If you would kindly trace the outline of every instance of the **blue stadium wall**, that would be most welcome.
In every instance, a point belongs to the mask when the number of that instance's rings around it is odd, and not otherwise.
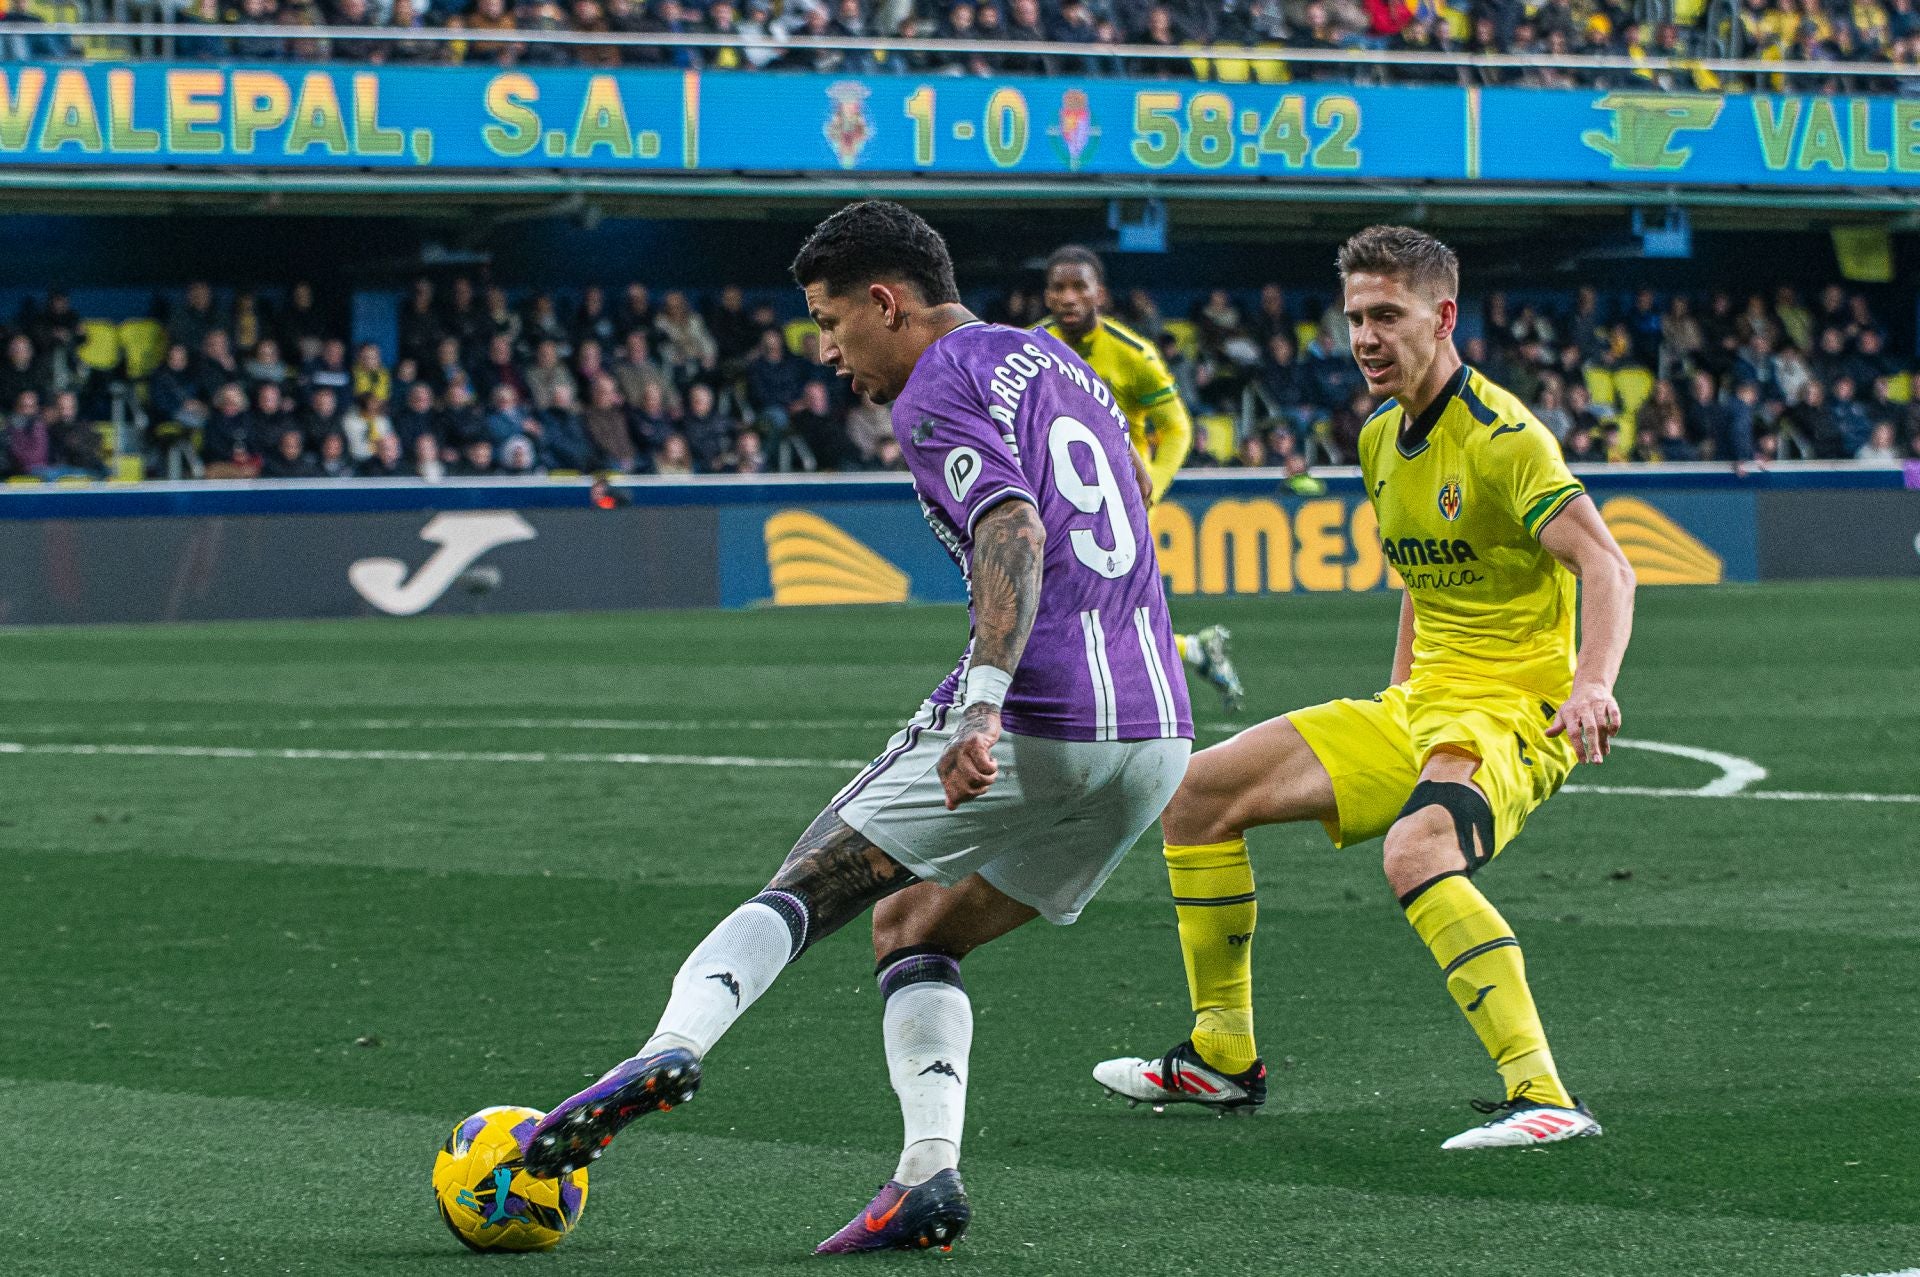
[[[963,580],[924,526],[909,486],[895,475],[832,480],[638,482],[619,488],[624,503],[596,509],[584,482],[470,483],[160,484],[120,489],[51,487],[0,494],[0,625],[159,621],[963,601]],[[1777,472],[1745,478],[1680,468],[1596,472],[1582,477],[1647,585],[1920,575],[1920,465],[1899,468]],[[1163,573],[1175,595],[1207,597],[1396,589],[1358,480],[1341,474],[1314,495],[1284,491],[1273,473],[1188,476],[1153,518]]]

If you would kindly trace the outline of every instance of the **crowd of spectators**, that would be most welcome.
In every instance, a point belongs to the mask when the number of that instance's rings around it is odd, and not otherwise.
[[[850,74],[1121,74],[1150,78],[1189,78],[1214,72],[1205,62],[1099,56],[818,50],[791,47],[790,36],[877,37],[1158,46],[1171,50],[1200,45],[1396,51],[1695,58],[1709,56],[1704,4],[1695,25],[1647,21],[1628,0],[1066,0],[178,0],[174,16],[187,30],[171,37],[175,57],[366,61],[378,63],[474,62],[505,65],[663,65],[717,69],[768,68]],[[1720,54],[1811,62],[1920,63],[1920,0],[1742,0],[1738,47]],[[1295,78],[1324,75],[1367,80],[1521,83],[1545,86],[1620,82],[1620,72],[1396,66],[1386,59],[1358,67],[1293,67]],[[556,32],[738,36],[739,44],[714,48],[407,39],[405,34],[431,28],[460,32]],[[340,40],[219,36],[218,27],[249,24],[391,29],[394,39]],[[66,38],[0,24],[0,59],[71,53]],[[1910,79],[1865,77],[1829,86],[1862,91],[1914,91]],[[1682,76],[1678,87],[1716,87],[1719,82],[1699,71]],[[17,24],[30,21],[29,5],[2,0]],[[1631,73],[1668,84],[1671,76]]]
[[[1529,404],[1562,445],[1568,460],[1579,463],[1724,461],[1740,467],[1780,460],[1920,460],[1920,404],[1915,404],[1914,359],[1890,352],[1886,329],[1865,296],[1830,283],[1809,301],[1787,284],[1744,295],[1722,290],[1699,296],[1640,288],[1622,305],[1611,307],[1589,286],[1560,303],[1519,300],[1497,291],[1460,328],[1462,358]],[[1296,455],[1315,462],[1354,463],[1360,428],[1374,407],[1347,349],[1344,318],[1336,307],[1297,309],[1285,290],[1271,283],[1251,298],[1218,289],[1200,299],[1183,319],[1191,339],[1183,343],[1147,293],[1134,291],[1121,302],[1121,316],[1155,338],[1191,405],[1241,422],[1235,465],[1283,464]]]
[[[461,276],[439,284],[421,277],[401,307],[395,358],[371,342],[352,346],[337,315],[300,282],[277,305],[246,289],[223,297],[201,281],[164,308],[165,355],[127,401],[139,407],[148,472],[244,477],[511,475],[545,472],[676,474],[900,469],[887,411],[857,398],[817,360],[817,336],[728,286],[697,307],[686,292],[588,287],[577,298],[536,291],[520,298]],[[1702,298],[1641,289],[1615,312],[1589,287],[1557,306],[1493,293],[1461,326],[1463,357],[1530,404],[1573,462],[1920,458],[1920,412],[1912,401],[1912,360],[1894,356],[1867,298],[1832,284],[1807,302],[1789,285],[1741,298],[1723,290]],[[1157,342],[1196,417],[1230,422],[1233,456],[1197,448],[1191,464],[1303,466],[1354,461],[1359,428],[1374,408],[1349,353],[1340,309],[1271,285],[1242,295],[1222,288],[1200,295],[1184,316],[1165,317],[1152,294],[1136,289],[1116,299],[1116,315]],[[81,360],[82,319],[63,292],[29,303],[0,338],[0,473],[44,478],[107,473],[100,421],[114,374]],[[1037,289],[1014,289],[986,308],[988,318],[1027,325],[1043,318]]]
[[[544,291],[514,305],[502,289],[455,278],[443,290],[421,277],[401,309],[397,357],[389,361],[375,343],[353,345],[307,283],[295,284],[278,307],[251,290],[220,298],[206,282],[194,282],[165,310],[166,352],[136,397],[147,423],[149,470],[178,471],[168,453],[186,453],[190,471],[216,477],[424,476],[603,471],[668,474],[897,468],[901,463],[885,411],[851,397],[817,357],[817,336],[796,334],[797,353],[770,306],[749,307],[741,288],[721,288],[703,311],[677,289],[658,296],[636,282],[613,297],[595,286],[564,307]],[[59,292],[24,308],[0,358],[0,409],[7,417],[2,472],[43,477],[105,473],[97,435],[84,408],[90,394],[97,417],[103,374],[91,373],[77,355],[81,323],[68,297]]]

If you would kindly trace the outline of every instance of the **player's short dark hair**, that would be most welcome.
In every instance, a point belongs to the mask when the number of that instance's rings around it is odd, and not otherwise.
[[[959,303],[960,298],[951,258],[943,238],[923,219],[897,202],[868,200],[848,205],[820,223],[804,243],[791,266],[792,277],[802,288],[817,282],[824,283],[830,295],[840,295],[873,282],[889,280],[903,282],[915,288],[929,304]]]
[[[1102,259],[1092,250],[1077,244],[1067,244],[1058,248],[1046,259],[1044,273],[1048,278],[1057,266],[1084,266],[1092,270],[1096,282],[1104,286],[1106,281]]]
[[[1342,282],[1355,273],[1370,273],[1399,277],[1409,286],[1443,299],[1457,296],[1459,276],[1458,258],[1450,248],[1433,236],[1410,227],[1375,225],[1356,233],[1341,246],[1336,259]]]

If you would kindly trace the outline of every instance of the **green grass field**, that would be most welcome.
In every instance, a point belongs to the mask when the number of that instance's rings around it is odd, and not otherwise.
[[[441,1229],[427,1187],[433,1152],[454,1120],[491,1103],[552,1104],[644,1038],[684,951],[775,867],[795,835],[941,674],[964,635],[959,609],[437,620],[23,632],[0,635],[0,917],[9,995],[0,1020],[0,1120],[13,1147],[0,1273],[778,1273],[798,1271],[892,1169],[898,1139],[864,927],[813,949],[713,1053],[698,1103],[635,1127],[596,1169],[582,1228],[554,1254],[514,1259],[469,1256]],[[1475,1120],[1463,1100],[1495,1091],[1493,1072],[1380,880],[1377,845],[1335,854],[1315,828],[1258,833],[1260,1028],[1275,1087],[1266,1115],[1251,1123],[1132,1110],[1100,1096],[1087,1071],[1103,1055],[1161,1050],[1186,1030],[1185,991],[1158,848],[1142,845],[1075,928],[1031,927],[967,961],[978,1020],[966,1162],[976,1227],[955,1254],[837,1261],[850,1268],[945,1264],[979,1274],[1856,1274],[1920,1267],[1920,805],[1844,798],[1703,798],[1563,793],[1480,882],[1517,927],[1561,1066],[1607,1125],[1606,1138],[1520,1153],[1440,1154],[1438,1141]],[[1646,591],[1622,695],[1630,738],[1719,750],[1768,769],[1750,792],[1920,793],[1914,586],[1858,585]],[[1180,620],[1233,625],[1257,716],[1374,686],[1389,664],[1394,598],[1322,597],[1179,604]],[[1691,790],[1721,774],[1700,760],[1625,749],[1575,783]],[[1203,745],[1225,734],[1216,701],[1196,694]],[[684,761],[713,754],[800,762],[754,768]]]

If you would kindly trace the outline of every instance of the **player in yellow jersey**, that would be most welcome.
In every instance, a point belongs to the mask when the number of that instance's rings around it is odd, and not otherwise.
[[[1162,498],[1191,450],[1192,424],[1167,365],[1147,339],[1102,313],[1106,298],[1103,262],[1094,252],[1076,244],[1057,249],[1047,261],[1045,299],[1050,316],[1037,327],[1072,347],[1110,387],[1131,425],[1132,441],[1143,463],[1139,476],[1143,494],[1150,506]],[[1192,634],[1174,636],[1183,661],[1221,693],[1228,713],[1237,709],[1245,696],[1229,650],[1230,636],[1225,626],[1213,625]]]
[[[1631,632],[1634,574],[1549,433],[1516,398],[1461,362],[1453,344],[1458,268],[1453,252],[1429,235],[1405,227],[1372,227],[1350,238],[1338,255],[1354,356],[1372,391],[1386,400],[1360,433],[1360,462],[1386,554],[1405,584],[1390,687],[1369,700],[1337,700],[1266,722],[1196,756],[1162,823],[1196,1025],[1191,1037],[1157,1060],[1120,1059],[1098,1065],[1094,1077],[1112,1091],[1146,1103],[1201,1102],[1222,1111],[1253,1111],[1267,1090],[1253,1035],[1250,957],[1256,905],[1244,834],[1254,826],[1317,819],[1339,848],[1383,836],[1385,878],[1505,1082],[1502,1100],[1474,1104],[1492,1119],[1444,1142],[1448,1150],[1527,1145],[1601,1133],[1591,1113],[1566,1090],[1549,1049],[1513,932],[1471,878],[1518,835],[1529,814],[1562,786],[1575,762],[1602,763],[1622,719],[1612,691]]]

